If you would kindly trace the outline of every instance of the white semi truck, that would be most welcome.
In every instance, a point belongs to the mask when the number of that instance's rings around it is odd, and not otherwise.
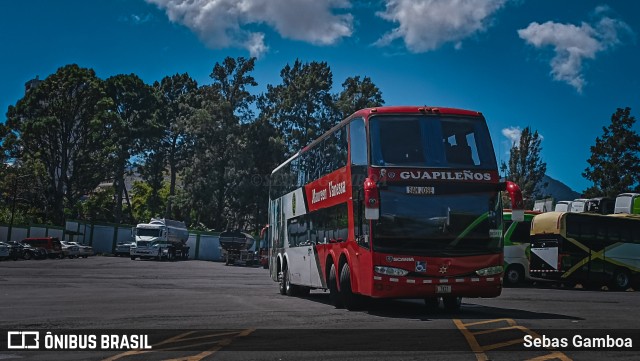
[[[189,236],[188,230],[183,222],[173,220],[152,218],[149,223],[138,224],[134,229],[134,243],[131,245],[130,252],[131,261],[137,258],[146,259],[151,258],[159,260],[166,259],[170,260],[179,259],[188,259],[189,253],[189,248],[186,244]]]

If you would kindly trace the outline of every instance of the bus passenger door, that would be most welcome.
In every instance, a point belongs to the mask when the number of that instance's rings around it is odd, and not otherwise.
[[[302,285],[306,286],[310,285],[310,274],[309,269],[311,246],[308,237],[308,224],[305,216],[294,218],[289,220],[287,226],[288,244],[289,246],[287,250],[289,275],[291,284]]]
[[[353,202],[353,213],[354,217],[352,217],[355,242],[350,242],[351,264],[351,273],[352,277],[358,275],[358,292],[365,295],[369,295],[372,293],[373,273],[372,257],[371,250],[369,226],[369,221],[364,218],[364,212],[363,201],[356,198]]]

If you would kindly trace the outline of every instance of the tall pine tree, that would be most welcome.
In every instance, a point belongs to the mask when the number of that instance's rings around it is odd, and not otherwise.
[[[630,115],[631,109],[627,107],[623,109],[619,107],[611,118],[611,124],[607,127],[603,127],[603,135],[596,138],[595,145],[591,146],[591,157],[586,161],[590,164],[581,175],[587,179],[593,182],[594,186],[585,191],[585,196],[603,196],[614,197],[621,193],[634,190],[640,192],[640,135],[632,129],[636,118]]]
[[[510,156],[508,165],[502,162],[501,169],[505,174],[506,179],[519,185],[523,195],[526,209],[532,209],[535,200],[544,196],[544,189],[548,184],[541,182],[546,172],[546,162],[542,162],[541,153],[542,148],[541,143],[542,139],[536,130],[532,132],[531,127],[527,127],[522,130],[519,142],[512,145],[510,152]]]

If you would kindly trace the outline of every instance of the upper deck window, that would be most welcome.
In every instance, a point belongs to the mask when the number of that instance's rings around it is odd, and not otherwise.
[[[410,115],[373,116],[370,121],[371,151],[372,166],[437,167],[476,168],[496,168],[496,163],[492,145],[486,125],[482,119],[476,118],[463,118]]]

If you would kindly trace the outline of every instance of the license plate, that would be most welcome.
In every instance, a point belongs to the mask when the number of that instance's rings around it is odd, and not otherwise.
[[[406,192],[407,194],[418,195],[433,195],[434,193],[434,187],[427,187],[411,186],[407,186],[406,188]]]
[[[436,288],[436,293],[451,293],[452,287],[451,289],[451,285],[437,285]]]

